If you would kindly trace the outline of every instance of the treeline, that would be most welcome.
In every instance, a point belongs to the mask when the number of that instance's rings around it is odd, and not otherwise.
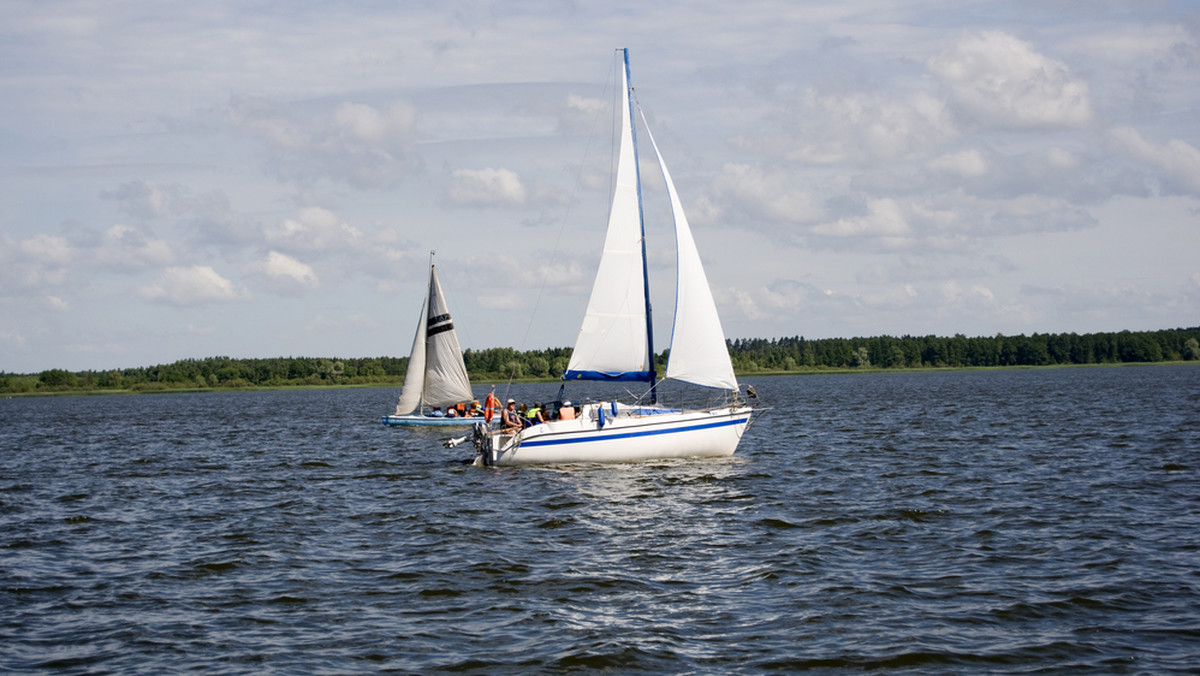
[[[1042,334],[969,338],[960,334],[952,337],[916,336],[808,340],[798,337],[771,340],[745,339],[732,341],[729,348],[736,372],[783,371],[827,368],[834,369],[1038,366],[1164,362],[1200,359],[1200,327],[1146,332]]]
[[[169,364],[102,371],[71,371],[53,368],[36,374],[13,374],[0,372],[0,393],[23,394],[43,392],[96,391],[141,391],[228,388],[402,384],[408,363],[408,357],[336,358],[285,357],[280,358],[242,359],[221,356],[198,359],[184,359]],[[511,348],[494,348],[483,350],[464,350],[464,362],[474,382],[506,381],[510,378],[550,378],[564,371],[571,355],[571,348],[555,348],[520,352]]]
[[[994,367],[1100,364],[1200,360],[1200,327],[1146,332],[1043,334],[967,338],[961,334],[951,337],[915,336],[809,340],[802,337],[734,340],[728,343],[734,367],[738,373],[795,372],[829,369],[869,369]],[[296,357],[258,359],[212,358],[179,360],[171,364],[103,371],[69,371],[55,368],[36,374],[0,374],[0,393],[16,394],[81,391],[141,391],[227,388],[401,384],[409,359],[389,357],[339,359]],[[464,351],[464,362],[474,383],[502,382],[512,378],[555,378],[566,369],[572,348],[519,351],[508,347]],[[656,357],[659,374],[665,372],[666,351]]]

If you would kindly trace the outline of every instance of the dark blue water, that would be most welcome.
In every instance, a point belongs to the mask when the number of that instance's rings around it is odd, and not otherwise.
[[[443,433],[386,428],[377,419],[394,405],[395,389],[375,389],[0,399],[0,671],[133,674],[200,670],[219,673],[457,672],[493,674],[607,670],[618,673],[750,673],[799,671],[1193,673],[1200,663],[1200,365],[1113,368],[845,375],[749,379],[774,410],[751,427],[734,459],[627,465],[485,470],[460,464],[472,450],[440,446]],[[554,385],[513,387],[517,399],[552,398]]]

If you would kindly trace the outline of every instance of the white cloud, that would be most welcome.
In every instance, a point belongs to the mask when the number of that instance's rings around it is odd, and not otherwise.
[[[918,298],[919,294],[915,287],[911,284],[904,284],[899,286],[889,287],[874,291],[868,291],[862,294],[859,300],[863,306],[882,310],[897,310],[911,307]]]
[[[328,319],[323,315],[318,315],[302,328],[307,332],[316,332],[325,331],[336,326],[336,323]]]
[[[227,107],[227,120],[233,127],[254,137],[263,144],[269,166],[283,180],[309,187],[321,180],[367,189],[391,188],[399,184],[411,170],[411,148],[415,135],[417,111],[409,102],[399,101],[380,107],[351,102],[340,103],[331,110],[309,111],[310,105],[290,104],[257,97],[236,97]]]
[[[182,307],[194,306],[212,302],[248,299],[250,293],[243,287],[237,286],[221,276],[210,266],[193,265],[188,267],[177,266],[167,268],[156,282],[139,288],[139,294],[147,300]]]
[[[748,220],[763,219],[787,223],[801,223],[819,219],[823,214],[823,209],[810,194],[798,187],[796,179],[781,171],[768,172],[759,167],[741,164],[727,163],[722,168],[722,172],[713,182],[712,190],[717,199],[728,204],[728,209],[719,209],[698,220],[713,221],[722,218],[722,211],[728,211]],[[701,216],[706,211],[712,211],[702,207]]]
[[[926,156],[947,140],[956,137],[959,133],[943,102],[924,93],[916,93],[904,98],[894,98],[879,93],[825,94],[809,89],[797,100],[790,101],[774,115],[775,129],[757,140],[741,142],[771,155],[779,155],[789,161],[820,165],[857,164],[881,161],[902,161]]]
[[[513,255],[496,251],[485,257],[473,257],[468,260],[468,268],[475,270],[487,270],[489,277],[495,280],[503,280],[502,286],[520,288],[563,288],[585,287],[592,282],[591,275],[595,267],[589,266],[585,267],[579,261],[567,259],[560,256],[558,260],[550,260],[545,256],[529,256]]]
[[[181,187],[176,185],[161,185],[143,180],[122,183],[115,189],[102,191],[99,196],[103,199],[116,201],[121,211],[133,217],[147,220],[164,217],[178,208],[180,202],[184,200]]]
[[[988,304],[993,304],[995,301],[995,294],[988,288],[980,284],[973,284],[966,288],[956,281],[947,281],[941,285],[941,290],[944,300],[951,302],[960,302],[966,300],[972,300],[981,301]]]
[[[278,226],[265,232],[268,243],[295,251],[320,252],[355,249],[362,242],[363,234],[359,229],[347,223],[330,210],[320,207],[302,208],[295,219],[286,219]]]
[[[257,262],[251,266],[251,271],[264,276],[268,284],[275,292],[285,295],[294,295],[307,290],[316,288],[319,284],[317,276],[311,267],[288,255],[275,251],[270,251],[266,260]]]
[[[347,102],[342,104],[334,111],[333,118],[342,135],[355,140],[376,144],[405,143],[410,140],[415,126],[416,110],[408,103],[395,103],[383,112],[367,105]]]
[[[65,237],[40,234],[21,241],[18,249],[27,257],[32,260],[40,263],[58,265],[65,265],[71,262],[77,252]]]
[[[965,38],[951,49],[931,59],[928,63],[929,69],[951,87],[953,97],[979,121],[990,126],[1005,128],[1082,125],[1092,118],[1088,84],[1072,75],[1065,64],[1036,52],[1030,44],[1003,32],[985,31],[976,36]]]
[[[830,223],[819,224],[811,229],[813,234],[837,238],[864,237],[871,238],[887,247],[895,247],[909,242],[912,232],[901,207],[895,200],[885,198],[870,201],[867,206],[868,213],[860,217],[842,218]]]
[[[1173,139],[1163,144],[1154,144],[1144,139],[1137,130],[1127,127],[1117,127],[1110,130],[1109,135],[1120,149],[1134,159],[1164,172],[1172,184],[1187,192],[1200,193],[1200,150],[1182,140]]]
[[[149,239],[139,232],[125,225],[114,225],[106,231],[100,247],[96,253],[97,260],[111,269],[124,270],[141,270],[161,267],[169,264],[174,260],[174,255],[168,243],[161,239]]]
[[[770,318],[770,314],[762,310],[755,299],[753,294],[747,291],[738,289],[731,289],[724,294],[720,294],[725,297],[719,299],[720,307],[733,306],[744,316],[752,320],[761,320]]]
[[[478,170],[465,169],[455,170],[452,174],[453,182],[449,191],[450,202],[457,205],[476,207],[499,206],[521,206],[526,200],[526,190],[517,173],[509,169],[486,168]]]
[[[564,108],[560,114],[560,125],[565,129],[585,131],[593,127],[598,115],[609,108],[609,103],[600,99],[581,96],[577,94],[569,94]]]

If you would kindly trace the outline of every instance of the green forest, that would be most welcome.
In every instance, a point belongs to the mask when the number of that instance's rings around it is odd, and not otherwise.
[[[798,337],[771,339],[736,339],[728,342],[735,371],[741,375],[857,370],[936,368],[1017,367],[1167,362],[1200,360],[1200,327],[1143,332],[1043,334],[968,338],[964,335],[813,339]],[[47,370],[34,374],[0,373],[0,394],[28,394],[74,392],[127,392],[266,387],[401,385],[408,357],[336,358],[287,357],[251,359],[210,357],[181,360],[168,364],[102,371]],[[504,382],[510,379],[553,379],[565,370],[572,348],[520,351],[510,348],[464,350],[464,361],[473,383]],[[660,374],[665,370],[666,351],[656,356]]]

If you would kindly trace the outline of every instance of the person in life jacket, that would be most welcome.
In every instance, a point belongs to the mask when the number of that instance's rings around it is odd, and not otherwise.
[[[559,417],[563,420],[571,420],[576,418],[575,410],[571,402],[569,401],[563,401],[559,409]]]
[[[542,404],[538,403],[527,410],[525,414],[527,422],[526,426],[530,426],[546,422]]]

